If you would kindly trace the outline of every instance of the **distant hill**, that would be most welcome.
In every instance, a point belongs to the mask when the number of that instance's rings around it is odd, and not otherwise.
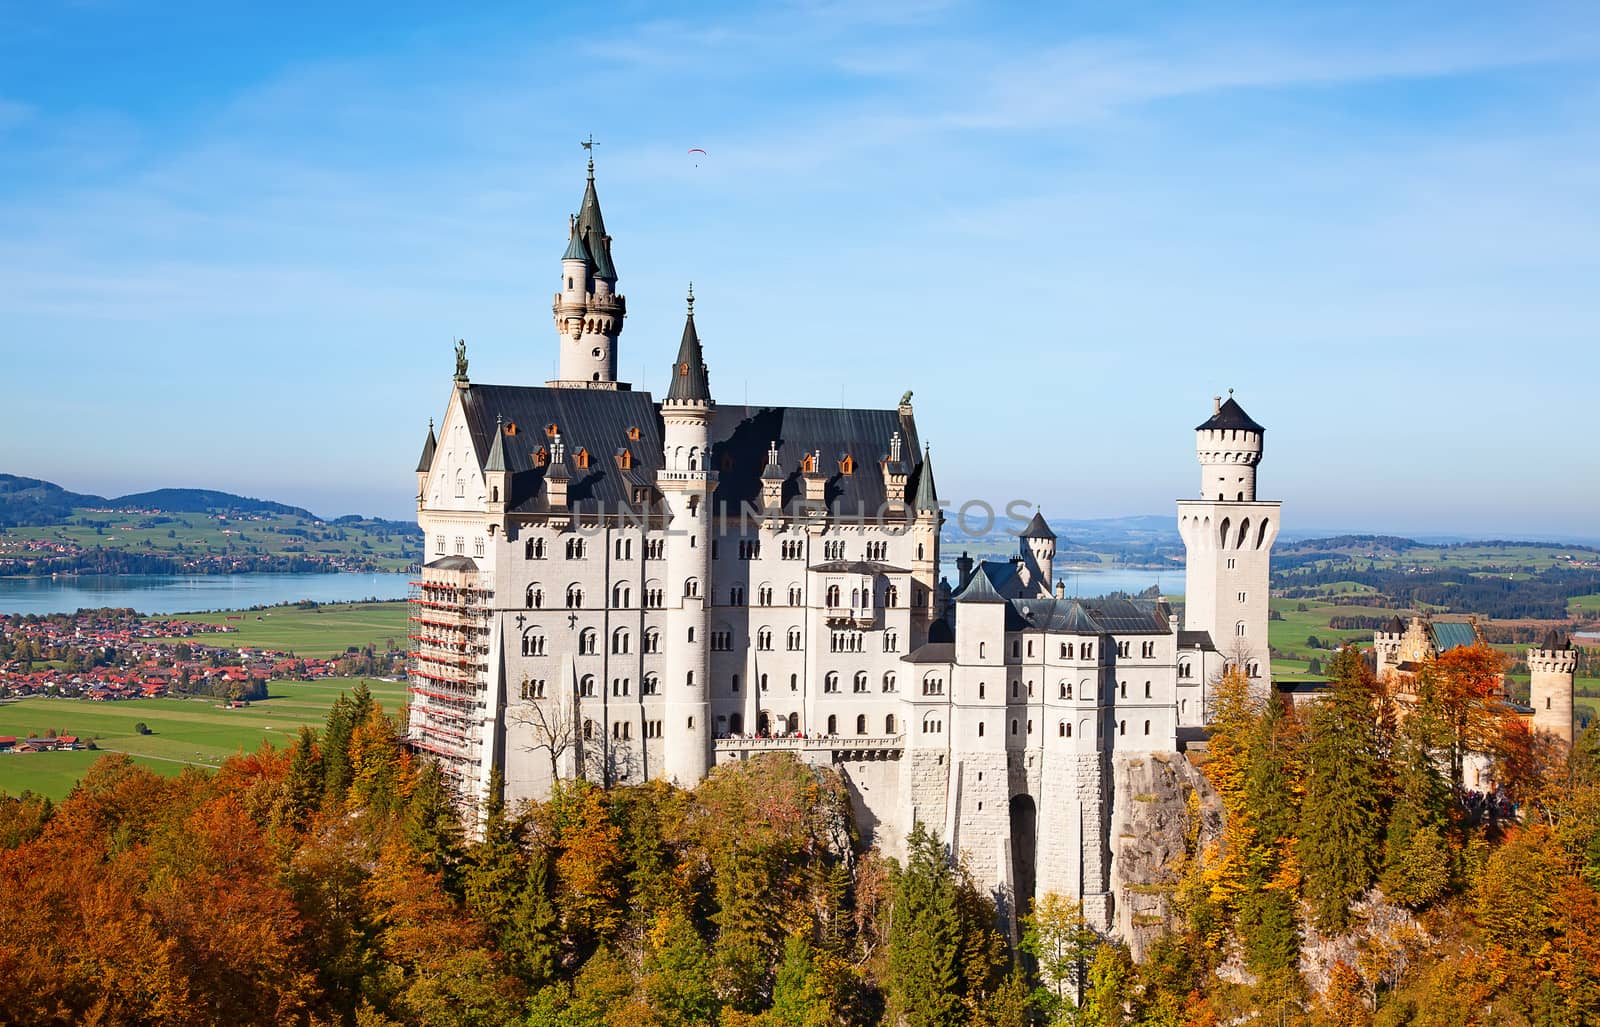
[[[229,515],[267,515],[297,517],[312,521],[325,521],[305,508],[208,489],[161,489],[108,498],[96,495],[71,492],[54,483],[39,479],[0,473],[0,528],[48,526],[66,523],[78,509],[156,510],[166,513],[197,513]],[[415,524],[347,514],[330,522],[347,526],[359,526],[411,533],[417,530]]]
[[[60,523],[69,516],[74,508],[106,505],[109,501],[102,497],[70,492],[51,482],[7,474],[0,474],[0,527],[48,525]]]
[[[106,501],[107,505],[120,509],[151,509],[174,513],[269,514],[303,517],[314,520],[320,519],[305,509],[213,490],[195,489],[161,489],[122,496]]]

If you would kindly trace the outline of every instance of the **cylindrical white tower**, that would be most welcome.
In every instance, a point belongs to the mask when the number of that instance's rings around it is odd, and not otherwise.
[[[693,318],[693,294],[690,290],[688,315],[677,361],[673,364],[671,384],[661,406],[664,430],[664,460],[656,481],[672,514],[666,544],[667,585],[665,708],[665,771],[669,780],[689,788],[705,778],[711,758],[708,610],[711,600],[711,499],[717,476],[709,468],[710,424],[714,406],[710,395],[708,375]]]
[[[1264,429],[1247,415],[1232,397],[1231,392],[1225,403],[1220,396],[1214,398],[1214,416],[1196,432],[1196,449],[1202,472],[1200,499],[1221,502],[1253,502],[1256,498],[1256,467],[1263,454]]]
[[[553,316],[560,339],[558,377],[549,384],[566,387],[615,389],[619,386],[617,342],[626,316],[626,300],[614,290],[617,277],[611,254],[611,238],[606,232],[595,188],[592,158],[588,167],[588,181],[580,212],[569,223],[569,245],[563,256],[560,287],[553,300]]]
[[[1530,673],[1530,703],[1533,708],[1533,728],[1556,737],[1570,747],[1574,737],[1574,689],[1577,655],[1569,640],[1552,629],[1539,647],[1530,649],[1526,657]]]

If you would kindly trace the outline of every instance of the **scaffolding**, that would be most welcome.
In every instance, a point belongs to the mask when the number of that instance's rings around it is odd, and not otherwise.
[[[461,798],[469,795],[483,745],[481,709],[484,705],[493,592],[476,584],[476,572],[452,569],[436,571],[424,566],[420,580],[410,582],[408,746],[435,760],[450,791]]]

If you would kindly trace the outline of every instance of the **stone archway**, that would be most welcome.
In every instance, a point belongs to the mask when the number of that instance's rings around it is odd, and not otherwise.
[[[1013,916],[1019,924],[1022,917],[1030,913],[1036,884],[1036,851],[1037,809],[1033,797],[1025,794],[1011,797],[1009,811],[1012,860],[1012,879],[1015,890]]]

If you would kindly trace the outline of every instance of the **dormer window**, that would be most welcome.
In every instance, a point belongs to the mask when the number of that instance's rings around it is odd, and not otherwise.
[[[589,456],[586,449],[580,447],[574,455],[574,464],[578,469],[585,470],[589,468]]]
[[[559,426],[555,423],[550,423],[545,426],[545,430],[548,437],[554,437],[559,434]]]
[[[639,441],[641,437],[641,431],[637,426],[631,427],[627,430],[627,436],[630,441]]]
[[[801,464],[801,472],[807,474],[815,473],[815,465],[814,456],[808,452],[803,458]]]
[[[518,425],[513,421],[504,425],[504,434],[509,437],[514,437],[518,431]]]
[[[543,447],[541,447],[532,454],[533,464],[535,468],[543,468],[548,465],[549,457],[548,451]]]
[[[690,372],[690,364],[686,362],[679,364],[679,375],[686,378]]]
[[[855,465],[851,454],[845,454],[839,462],[839,470],[842,475],[849,476],[853,474]]]
[[[632,455],[630,450],[622,449],[616,455],[616,462],[620,470],[629,470],[632,466]]]

